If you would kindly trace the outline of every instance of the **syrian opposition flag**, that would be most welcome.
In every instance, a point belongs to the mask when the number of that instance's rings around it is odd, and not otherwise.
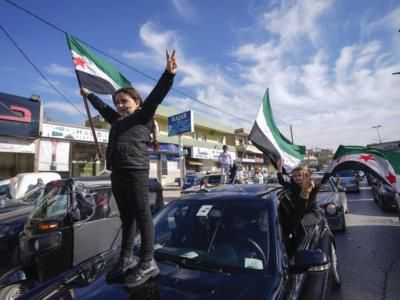
[[[306,151],[305,147],[293,144],[279,131],[274,121],[269,98],[269,92],[267,88],[256,120],[250,133],[249,138],[253,144],[269,158],[275,167],[278,159],[284,159],[284,168],[288,171],[299,165],[304,158],[304,155]]]
[[[92,52],[75,38],[67,33],[66,35],[68,44],[72,54],[72,58],[74,63],[77,77],[81,87],[86,88],[92,92],[100,94],[112,94],[120,88],[132,86],[130,82],[110,64],[106,61]]]
[[[400,179],[400,153],[391,151],[367,147],[357,146],[346,146],[340,145],[334,155],[332,162],[326,171],[329,175],[340,170],[349,169],[360,169],[371,173],[376,177],[378,177],[395,188],[400,192],[400,188],[399,183]]]

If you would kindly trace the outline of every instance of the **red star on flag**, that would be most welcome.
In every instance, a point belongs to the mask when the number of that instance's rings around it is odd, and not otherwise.
[[[80,66],[84,67],[85,63],[85,62],[82,58],[75,56],[77,57],[73,57],[73,60],[76,67]]]
[[[365,160],[363,161],[368,162],[370,160],[374,160],[374,159],[371,154],[366,154],[368,155],[360,155],[359,159],[361,160]]]
[[[390,172],[389,172],[388,176],[385,176],[385,178],[387,178],[390,183],[391,184],[397,183],[396,182],[396,176]]]

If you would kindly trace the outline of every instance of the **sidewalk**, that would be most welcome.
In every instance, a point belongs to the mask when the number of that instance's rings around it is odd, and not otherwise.
[[[180,192],[181,190],[179,186],[177,185],[164,185],[163,188],[163,194],[164,202],[169,202],[175,200],[180,197],[181,193]]]

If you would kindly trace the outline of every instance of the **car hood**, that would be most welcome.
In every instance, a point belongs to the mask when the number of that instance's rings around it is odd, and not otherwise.
[[[59,296],[66,295],[73,289],[73,293],[76,299],[166,299],[170,300],[205,299],[234,299],[238,300],[257,299],[268,299],[274,297],[267,291],[274,291],[276,287],[272,287],[273,283],[272,277],[248,275],[242,275],[206,272],[202,271],[179,268],[159,262],[160,274],[156,278],[137,288],[131,289],[124,288],[121,282],[107,283],[105,279],[105,268],[97,268],[101,274],[96,274],[92,272],[85,272],[93,278],[84,277],[74,277],[70,272],[70,276],[76,278],[86,278],[86,282],[82,283],[74,280],[71,287],[67,284],[61,278],[55,279],[23,295],[20,299],[31,299],[38,295],[44,296],[50,294]]]
[[[322,207],[329,203],[333,203],[337,206],[340,202],[338,193],[332,192],[319,192],[317,195],[316,200],[318,205]]]
[[[0,214],[0,224],[4,224],[14,222],[20,220],[22,221],[26,219],[32,210],[34,206],[32,205],[25,205],[21,207],[17,209],[16,209]]]
[[[33,206],[31,204],[25,203],[21,201],[12,200],[8,200],[6,201],[5,201],[4,205],[0,206],[0,214],[6,213],[7,212],[29,206]]]

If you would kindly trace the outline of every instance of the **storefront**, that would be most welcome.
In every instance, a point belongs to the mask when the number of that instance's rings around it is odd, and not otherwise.
[[[176,178],[180,177],[179,158],[179,146],[175,144],[167,143],[160,143],[156,149],[150,146],[148,147],[150,162],[150,177],[155,177],[159,180],[162,185],[174,183]]]
[[[106,173],[105,168],[105,152],[108,140],[108,130],[96,129],[96,136],[100,146],[101,159],[97,160],[97,152],[92,133],[89,127],[71,126],[63,124],[49,123],[44,123],[43,128],[42,137],[40,142],[39,171],[54,171],[58,172],[63,176],[70,176],[74,177],[85,176],[94,176],[100,174]]]
[[[12,177],[20,173],[37,171],[37,165],[35,159],[35,155],[37,152],[37,138],[39,137],[41,118],[41,102],[36,100],[8,94],[0,93],[0,159],[1,163],[0,174],[0,180]]]
[[[187,171],[202,172],[200,171],[207,172],[213,172],[217,171],[220,167],[218,161],[219,155],[224,150],[220,149],[215,149],[200,147],[190,147],[188,153],[188,157],[186,161],[186,167]],[[236,160],[236,153],[232,151],[227,151],[231,156],[232,160]]]

